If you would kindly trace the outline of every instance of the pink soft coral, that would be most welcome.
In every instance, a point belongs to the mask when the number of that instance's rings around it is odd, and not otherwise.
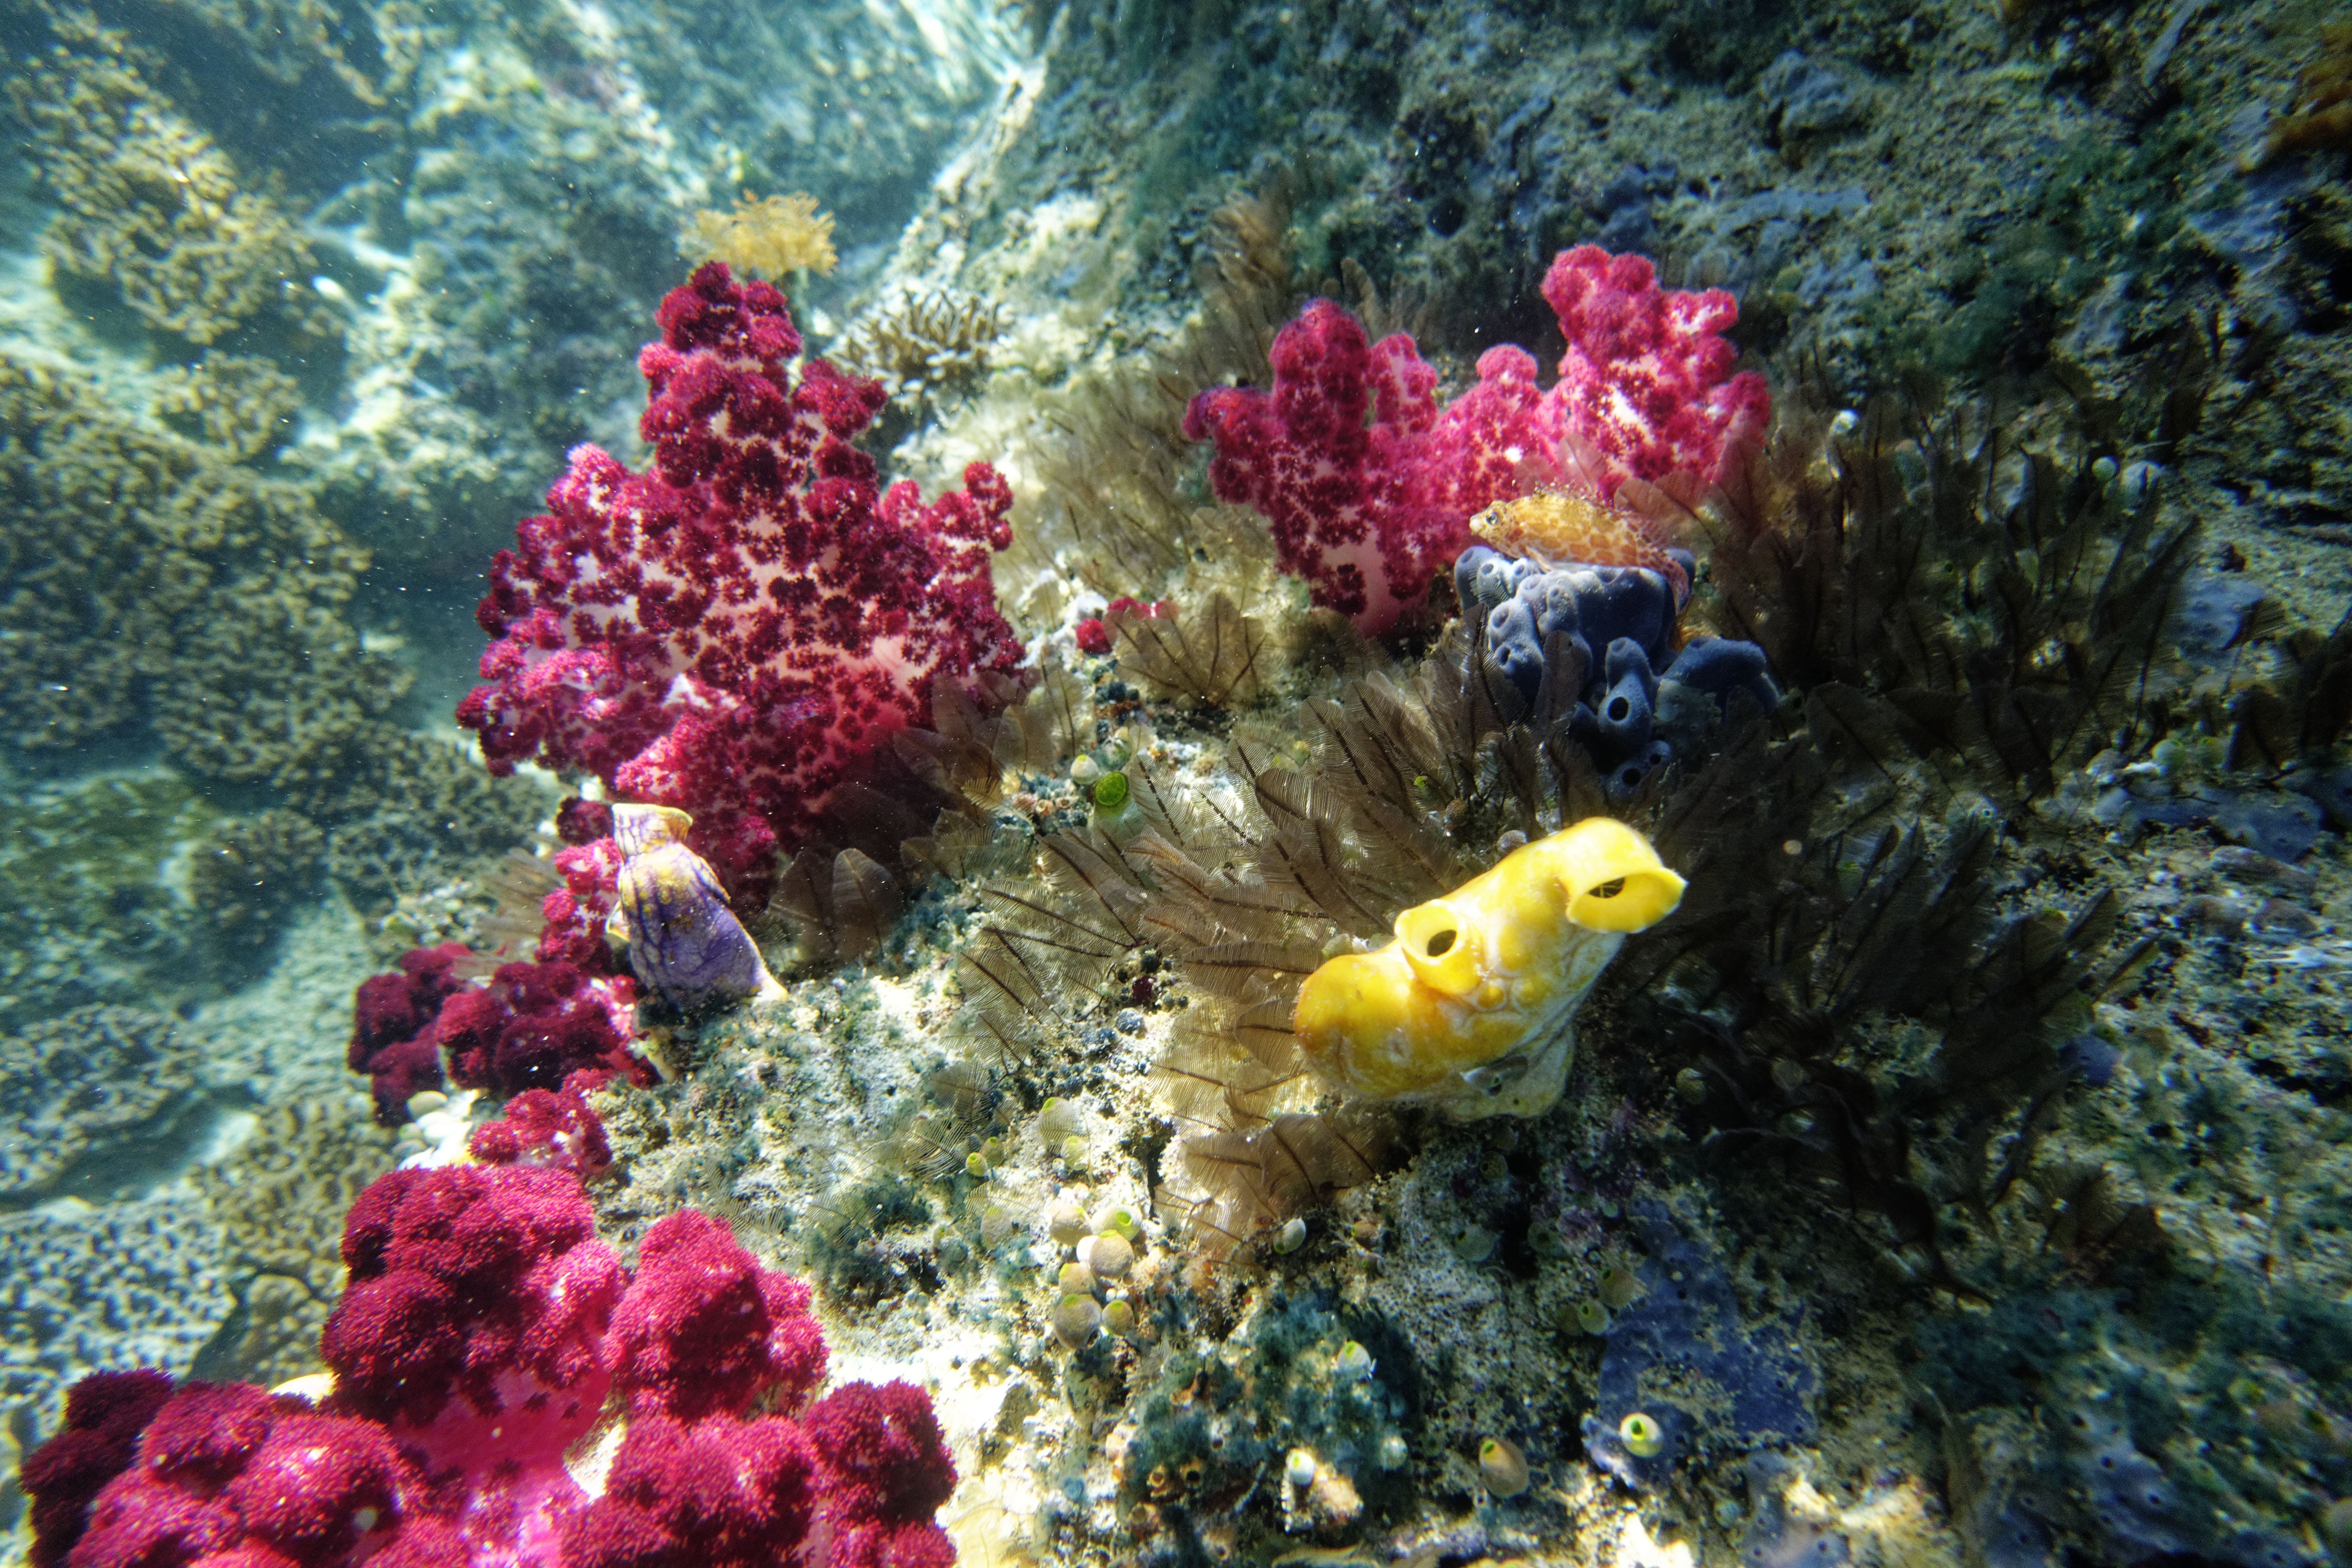
[[[1317,300],[1278,334],[1270,354],[1274,389],[1212,388],[1194,398],[1183,426],[1189,437],[1216,443],[1209,479],[1221,500],[1251,505],[1267,517],[1283,569],[1309,582],[1314,602],[1347,615],[1368,635],[1389,631],[1469,541],[1468,521],[1488,506],[1545,485],[1570,485],[1607,502],[1629,479],[1656,481],[1679,471],[1711,484],[1738,444],[1757,438],[1769,418],[1769,395],[1760,376],[1730,370],[1737,353],[1719,334],[1737,320],[1737,303],[1725,292],[1661,290],[1647,260],[1586,246],[1559,254],[1542,285],[1569,343],[1555,386],[1539,387],[1535,357],[1513,344],[1491,349],[1477,361],[1477,383],[1441,410],[1434,373],[1405,333],[1371,342],[1360,323],[1334,303]]]
[[[24,1473],[35,1503],[35,1562],[77,1568],[745,1568],[820,1561],[862,1568],[946,1568],[954,1552],[932,1515],[956,1482],[928,1396],[907,1384],[845,1385],[810,1406],[826,1356],[802,1284],[760,1267],[722,1222],[688,1210],[653,1226],[634,1276],[599,1238],[577,1182],[565,1171],[462,1166],[394,1173],[370,1186],[348,1217],[343,1250],[352,1282],[320,1343],[336,1388],[322,1408],[246,1385],[169,1384],[157,1374],[99,1374],[75,1390],[67,1430],[27,1458]],[[591,1496],[564,1462],[596,1423],[617,1410],[626,1423],[600,1492]]]
[[[850,444],[885,401],[878,384],[845,376],[819,359],[789,372],[802,344],[781,291],[709,262],[665,299],[657,316],[663,337],[639,357],[652,395],[640,426],[656,457],[653,471],[637,475],[593,445],[580,447],[549,497],[550,512],[520,524],[516,549],[498,554],[478,618],[496,641],[481,660],[485,679],[458,710],[495,772],[529,759],[598,776],[623,796],[686,809],[696,817],[695,845],[734,892],[759,885],[777,847],[805,837],[835,788],[857,775],[893,731],[926,720],[931,683],[1013,670],[1023,650],[994,605],[989,553],[1010,543],[1010,488],[987,463],[967,467],[964,488],[925,504],[911,481],[880,489],[874,460]]]

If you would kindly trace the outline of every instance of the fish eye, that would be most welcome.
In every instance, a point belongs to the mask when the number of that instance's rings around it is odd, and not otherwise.
[[[1589,896],[1604,900],[1616,898],[1624,890],[1625,879],[1621,877],[1602,883],[1590,889]]]
[[[1427,956],[1433,958],[1440,957],[1451,951],[1456,941],[1457,931],[1452,928],[1433,932],[1429,939],[1425,950]]]

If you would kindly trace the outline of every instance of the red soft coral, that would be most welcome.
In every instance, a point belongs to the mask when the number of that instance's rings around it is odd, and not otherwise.
[[[444,1003],[433,1033],[446,1056],[450,1077],[457,1085],[510,1095],[532,1089],[557,1089],[576,1072],[585,1069],[627,1073],[642,1085],[653,1081],[650,1070],[627,1048],[634,1033],[634,984],[624,977],[593,974],[568,962],[501,964],[486,986],[460,991]]]
[[[787,365],[801,347],[782,295],[767,282],[736,280],[714,261],[662,301],[660,338],[639,355],[651,395],[640,429],[655,454],[653,471],[636,475],[594,446],[578,447],[544,514],[521,523],[515,550],[499,552],[478,618],[496,641],[481,660],[485,680],[458,709],[497,773],[528,759],[596,775],[627,797],[684,808],[697,817],[694,843],[734,894],[756,893],[778,847],[802,839],[836,787],[856,776],[895,730],[926,720],[931,683],[1013,669],[1023,650],[994,605],[989,554],[1009,543],[1010,489],[984,462],[965,469],[965,488],[925,505],[911,482],[880,489],[874,461],[849,443],[880,410],[882,389],[812,360],[795,381]]]
[[[825,1353],[801,1283],[760,1267],[722,1222],[688,1210],[651,1228],[635,1278],[599,1238],[577,1179],[562,1170],[459,1166],[392,1173],[368,1187],[347,1218],[342,1251],[352,1282],[320,1343],[337,1386],[325,1409],[246,1385],[170,1384],[161,1374],[98,1374],[75,1389],[66,1430],[26,1459],[43,1568],[735,1568],[818,1561],[886,1568],[945,1568],[953,1552],[931,1516],[955,1480],[928,1397],[909,1384],[848,1385],[799,1415],[824,1374]],[[565,1463],[600,1418],[617,1410],[626,1423],[599,1497],[589,1497]]]
[[[58,1568],[81,1531],[92,1499],[131,1464],[142,1432],[172,1394],[172,1379],[162,1372],[138,1371],[93,1373],[81,1379],[68,1394],[64,1427],[24,1461],[17,1480],[32,1502],[28,1517],[35,1537],[28,1559],[32,1568]]]
[[[954,1489],[957,1476],[928,1394],[907,1382],[882,1384],[853,1384],[834,1391],[809,1411],[805,1425],[827,1469],[827,1511],[835,1531],[832,1563],[841,1568],[938,1568],[955,1560],[952,1546],[932,1518]]]
[[[1433,510],[1416,493],[1412,477],[1436,415],[1434,375],[1402,333],[1370,344],[1360,321],[1330,301],[1318,300],[1277,334],[1270,353],[1274,389],[1214,388],[1198,395],[1186,412],[1186,437],[1217,444],[1209,479],[1220,500],[1252,505],[1268,519],[1282,569],[1309,582],[1315,603],[1347,615],[1368,635],[1387,631],[1427,590],[1431,581],[1467,542],[1466,518]]]
[[[451,942],[437,947],[411,949],[399,959],[399,973],[373,976],[360,984],[354,997],[354,1031],[346,1058],[351,1069],[369,1076],[378,1122],[395,1127],[408,1120],[407,1102],[415,1093],[442,1089],[445,1080],[433,1026],[444,1002],[464,984],[452,970],[456,962],[470,955],[463,944]]]
[[[810,1292],[803,1283],[762,1268],[734,1239],[727,1222],[692,1210],[656,1221],[641,1246],[637,1283],[612,1324],[613,1363],[618,1383],[634,1409],[651,1410],[691,1419],[722,1409],[741,1409],[757,1401],[790,1410],[800,1407],[824,1378],[827,1360],[820,1329],[806,1310]]]
[[[500,1117],[476,1129],[467,1141],[468,1152],[484,1164],[520,1164],[557,1166],[591,1181],[611,1168],[612,1152],[604,1124],[586,1100],[583,1091],[593,1073],[575,1073],[561,1090],[528,1089],[507,1101]]]
[[[1711,484],[1738,444],[1757,438],[1769,419],[1769,395],[1760,376],[1730,371],[1737,352],[1719,334],[1738,318],[1729,294],[1659,289],[1648,262],[1585,246],[1559,255],[1543,285],[1569,342],[1559,381],[1549,392],[1538,385],[1535,357],[1512,344],[1490,349],[1476,362],[1477,383],[1441,410],[1434,373],[1405,333],[1370,343],[1360,323],[1333,302],[1317,300],[1278,333],[1270,354],[1273,389],[1213,388],[1195,396],[1183,423],[1187,437],[1216,444],[1208,476],[1219,499],[1254,507],[1267,518],[1283,570],[1308,581],[1315,604],[1345,613],[1368,635],[1389,631],[1469,541],[1468,521],[1488,506],[1547,485],[1570,485],[1606,502],[1629,478],[1654,481],[1679,470]]]
[[[1554,397],[1564,406],[1559,426],[1599,456],[1601,497],[1607,500],[1626,477],[1655,481],[1678,471],[1712,484],[1730,450],[1759,438],[1770,417],[1769,394],[1761,375],[1732,372],[1738,351],[1719,334],[1737,323],[1738,305],[1727,290],[1662,290],[1648,259],[1633,255],[1613,257],[1595,245],[1560,252],[1547,273],[1540,291],[1558,317],[1568,344]]]

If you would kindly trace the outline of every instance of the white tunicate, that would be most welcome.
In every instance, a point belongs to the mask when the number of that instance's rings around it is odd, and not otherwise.
[[[1293,1489],[1305,1489],[1312,1484],[1317,1474],[1318,1465],[1314,1454],[1307,1448],[1300,1447],[1290,1450],[1286,1463],[1286,1479]]]
[[[1399,1433],[1390,1433],[1382,1436],[1377,1449],[1378,1463],[1383,1470],[1393,1470],[1402,1468],[1408,1460],[1409,1451],[1404,1438]]]

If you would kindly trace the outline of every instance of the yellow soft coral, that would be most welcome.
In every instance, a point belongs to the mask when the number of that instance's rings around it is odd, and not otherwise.
[[[696,213],[682,243],[688,254],[722,260],[734,269],[773,279],[802,268],[821,274],[830,273],[838,259],[832,243],[833,217],[818,212],[816,198],[800,194],[755,200],[745,191],[732,212],[706,210]]]
[[[1572,1015],[1628,933],[1648,928],[1677,907],[1685,886],[1641,834],[1613,819],[1591,818],[1521,847],[1448,896],[1407,910],[1394,921],[1395,940],[1373,952],[1334,957],[1306,981],[1295,1006],[1293,1031],[1318,1075],[1341,1091],[1371,1100],[1430,1100],[1458,1118],[1538,1114],[1559,1098],[1572,1056]]]

